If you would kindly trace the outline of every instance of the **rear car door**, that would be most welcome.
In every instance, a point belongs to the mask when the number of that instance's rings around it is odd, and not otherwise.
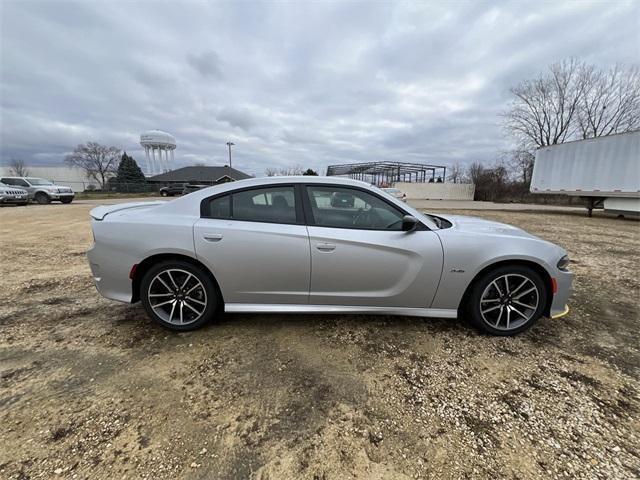
[[[211,269],[217,279],[226,303],[274,304],[308,304],[310,272],[310,252],[308,235],[303,216],[300,194],[293,185],[275,185],[241,190],[215,196],[204,200],[201,206],[201,217],[194,226],[194,241],[197,257]]]
[[[409,232],[402,231],[402,218],[406,213],[384,198],[364,189],[350,187],[308,184],[305,188],[306,194],[304,198],[311,250],[311,279],[309,304],[394,307],[428,308],[431,304],[439,283],[443,262],[443,251],[437,235],[422,224],[417,230]]]

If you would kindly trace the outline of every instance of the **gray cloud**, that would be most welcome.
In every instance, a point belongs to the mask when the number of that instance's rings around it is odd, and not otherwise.
[[[198,72],[204,77],[219,78],[222,76],[221,61],[219,55],[214,51],[209,51],[198,54],[187,54],[187,62]]]
[[[224,108],[220,109],[216,117],[217,120],[224,122],[233,127],[237,127],[245,131],[249,132],[251,128],[256,124],[250,109],[246,108],[238,108],[232,107],[230,108]]]
[[[600,65],[637,62],[640,57],[637,21],[640,9],[638,2],[580,2],[525,5],[516,1],[412,4],[372,3],[265,3],[231,2],[222,4],[139,2],[9,2],[3,3],[0,30],[0,162],[20,156],[30,163],[57,164],[76,144],[90,140],[119,146],[142,161],[143,153],[137,142],[140,131],[160,127],[177,137],[176,161],[179,166],[200,162],[218,164],[226,162],[226,141],[236,143],[234,164],[251,173],[262,174],[265,168],[298,164],[320,170],[332,163],[386,159],[440,163],[490,161],[509,145],[499,125],[498,113],[506,106],[509,86],[542,70],[547,64],[573,55]]]

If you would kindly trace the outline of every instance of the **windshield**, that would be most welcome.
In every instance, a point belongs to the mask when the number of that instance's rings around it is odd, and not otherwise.
[[[32,185],[52,185],[52,182],[49,181],[44,179],[38,178],[26,178],[27,181]]]

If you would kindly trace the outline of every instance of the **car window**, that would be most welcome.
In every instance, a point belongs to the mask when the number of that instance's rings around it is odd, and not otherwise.
[[[346,187],[307,186],[307,192],[312,211],[314,224],[318,226],[341,228],[384,230],[401,230],[404,213],[376,196],[367,192]]]
[[[15,178],[2,178],[0,181],[8,185],[19,186],[24,187],[28,187],[29,185],[27,182],[21,179]]]
[[[51,181],[39,178],[28,177],[27,180],[31,185],[35,186],[54,185]]]
[[[230,210],[230,195],[226,195],[221,197],[215,198],[209,202],[209,212],[208,217],[218,219],[228,219],[231,217]]]
[[[232,194],[232,219],[239,220],[278,223],[296,223],[295,195],[293,186],[285,187],[271,187],[267,188],[246,190]]]
[[[284,187],[274,187],[246,190],[215,198],[209,201],[208,209],[206,209],[208,219],[209,218],[276,223],[296,223],[296,209],[294,189],[291,185]]]

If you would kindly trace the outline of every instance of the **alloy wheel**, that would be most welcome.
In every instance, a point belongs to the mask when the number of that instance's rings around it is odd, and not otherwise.
[[[505,331],[514,330],[529,322],[536,312],[540,301],[540,294],[534,282],[529,278],[520,274],[506,274],[495,278],[484,290],[480,302],[480,312],[483,319],[487,324],[496,329]]]
[[[150,307],[157,316],[165,322],[175,325],[187,325],[195,322],[205,313],[207,306],[207,295],[203,284],[194,274],[182,269],[173,268],[160,271],[151,281],[148,290],[148,299]]]

